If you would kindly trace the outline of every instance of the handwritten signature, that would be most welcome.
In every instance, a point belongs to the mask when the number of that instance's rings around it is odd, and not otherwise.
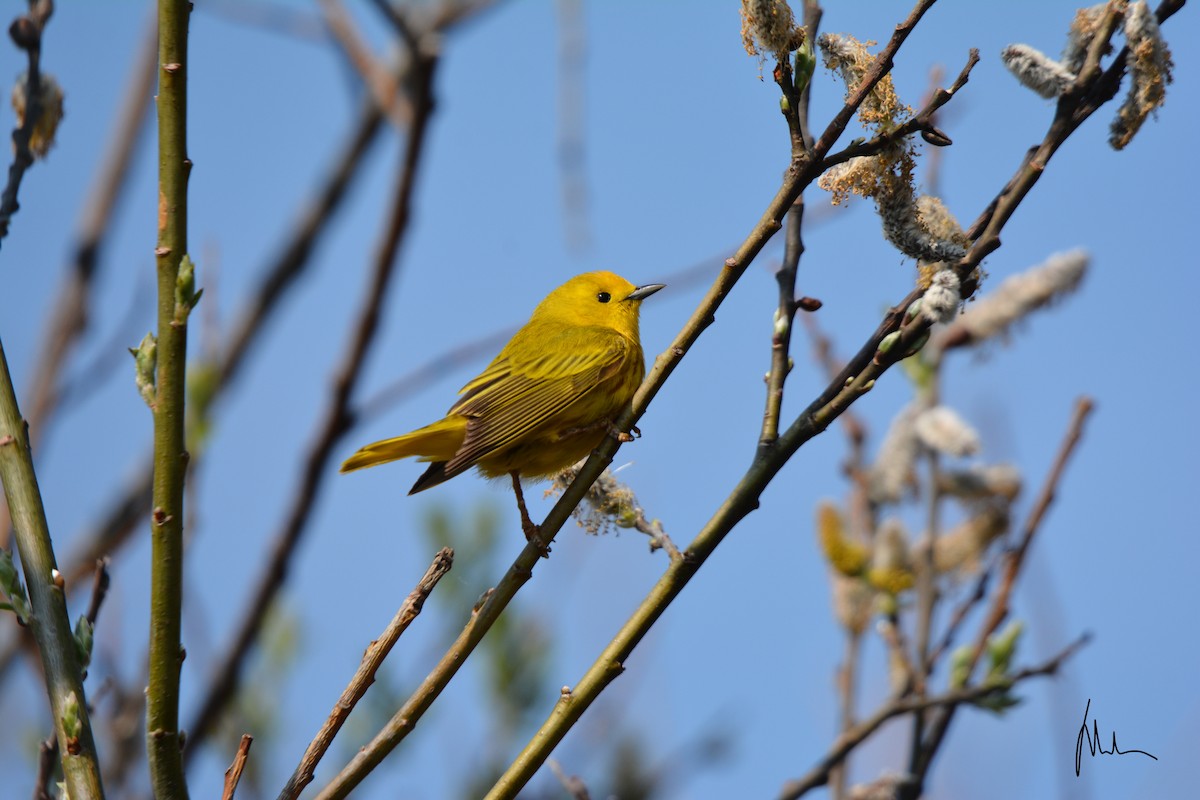
[[[1098,723],[1093,719],[1091,733],[1088,729],[1088,714],[1090,710],[1090,698],[1084,712],[1083,723],[1078,734],[1075,758],[1075,771],[1078,778],[1080,774],[1081,762],[1085,738],[1091,756],[1095,757],[1098,752],[1103,755],[1114,755],[1141,754],[1157,761],[1157,757],[1145,751],[1137,749],[1121,750],[1117,745],[1115,729],[1112,735],[1112,746],[1110,750],[1105,750],[1100,742]]]

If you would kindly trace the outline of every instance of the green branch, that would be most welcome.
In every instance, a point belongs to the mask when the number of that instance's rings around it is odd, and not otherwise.
[[[0,477],[14,526],[15,538],[25,576],[31,613],[27,621],[40,652],[68,793],[75,798],[104,798],[82,680],[82,671],[66,606],[63,580],[57,569],[47,523],[28,444],[25,423],[21,416],[3,348],[0,341]]]
[[[188,455],[185,450],[184,419],[187,317],[196,300],[191,262],[187,255],[187,184],[191,165],[186,148],[187,31],[190,3],[185,0],[159,0],[159,89],[157,101],[159,161],[158,231],[156,254],[158,297],[157,361],[153,386],[154,448],[153,507],[151,517],[152,562],[149,683],[147,697],[147,749],[154,795],[161,800],[187,798],[181,755],[181,735],[178,724],[180,672],[184,654],[180,642],[180,628],[183,563],[183,494]]]

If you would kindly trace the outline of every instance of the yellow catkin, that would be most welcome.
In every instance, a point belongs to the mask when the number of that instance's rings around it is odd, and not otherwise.
[[[849,576],[859,575],[863,570],[868,560],[868,550],[861,544],[853,541],[846,536],[844,525],[838,509],[831,503],[825,502],[818,507],[817,520],[817,532],[823,550],[830,565],[839,573]]]

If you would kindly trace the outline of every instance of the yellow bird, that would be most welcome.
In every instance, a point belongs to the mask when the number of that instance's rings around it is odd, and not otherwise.
[[[664,284],[635,285],[611,272],[601,271],[577,275],[550,293],[484,371],[460,390],[460,397],[443,419],[403,435],[366,445],[343,462],[340,472],[348,472],[408,457],[431,463],[409,492],[424,491],[475,466],[487,478],[511,477],[526,535],[531,538],[537,530],[529,518],[521,491],[520,478],[535,479],[554,475],[589,454],[613,429],[613,420],[632,397],[644,376],[644,357],[639,335],[640,301],[663,288]]]

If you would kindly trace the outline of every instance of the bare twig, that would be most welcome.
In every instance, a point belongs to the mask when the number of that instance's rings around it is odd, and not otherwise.
[[[568,775],[555,759],[548,759],[548,765],[563,788],[573,800],[590,800],[590,794],[584,781],[577,775]]]
[[[854,726],[857,715],[855,705],[859,660],[862,638],[861,634],[857,631],[846,630],[843,663],[838,667],[836,675],[839,700],[839,735],[843,735]],[[848,753],[846,759],[830,769],[831,798],[838,800],[844,797],[848,767]]]
[[[842,762],[851,751],[878,730],[885,722],[898,716],[934,708],[952,707],[981,700],[996,692],[1008,689],[1032,677],[1055,675],[1065,661],[1090,641],[1090,636],[1085,634],[1048,661],[1038,666],[1022,669],[1003,679],[956,690],[932,697],[895,699],[887,703],[872,715],[839,736],[831,749],[811,771],[801,778],[785,783],[779,794],[780,800],[792,800],[826,783],[833,768]]]
[[[244,659],[256,639],[271,602],[284,583],[291,557],[305,530],[335,445],[351,424],[350,400],[359,380],[363,363],[375,336],[387,288],[395,271],[397,249],[406,231],[411,212],[412,197],[433,106],[432,83],[437,64],[437,53],[420,50],[412,52],[412,77],[414,109],[413,126],[408,135],[393,200],[361,309],[353,316],[357,321],[342,364],[338,367],[330,401],[305,461],[295,499],[273,544],[269,558],[228,651],[218,665],[189,732],[193,742],[201,741],[211,733],[219,714],[234,694]]]
[[[935,196],[939,194],[940,180],[943,151],[941,146],[935,146],[925,151],[924,165],[925,175],[923,183],[925,192]],[[924,107],[928,107],[941,90],[940,86],[945,76],[945,69],[941,64],[935,64],[930,71],[930,89],[924,101]],[[938,131],[939,109],[934,109],[928,116],[928,121],[931,128]]]
[[[222,800],[234,800],[235,793],[248,759],[249,751],[254,738],[248,734],[242,734],[232,765],[225,771],[222,796]]]
[[[421,46],[418,33],[406,15],[400,11],[398,7],[388,0],[372,0],[373,4],[384,17],[410,52],[416,52]]]
[[[395,71],[385,68],[374,55],[355,27],[353,21],[340,0],[319,0],[325,23],[348,61],[359,74],[374,100],[375,106],[381,109],[395,130],[403,135],[411,121],[412,109],[399,93],[400,84]]]
[[[968,60],[949,89],[936,89],[924,106],[914,117],[897,127],[863,142],[857,142],[825,158],[821,165],[822,171],[856,157],[874,155],[884,151],[916,133],[926,136],[926,140],[944,146],[951,144],[950,138],[934,126],[936,114],[968,81],[970,73],[980,58],[978,50],[973,48],[969,51]]]
[[[99,611],[107,595],[110,583],[108,568],[110,562],[108,558],[98,558],[95,563],[92,588],[88,609],[85,615],[88,621],[94,626],[98,619]]]
[[[310,744],[296,769],[280,793],[279,800],[294,800],[312,780],[315,769],[351,712],[373,682],[377,671],[399,638],[421,611],[425,601],[440,580],[451,568],[454,551],[447,547],[441,549],[416,587],[408,596],[380,637],[368,646],[358,669],[338,700],[329,716]]]
[[[59,751],[57,738],[53,733],[39,743],[38,752],[38,770],[32,795],[32,800],[53,800],[49,787],[58,761]]]
[[[804,208],[804,199],[802,193],[794,202],[784,221],[785,227],[785,246],[782,264],[776,275],[778,286],[778,304],[775,311],[771,342],[770,368],[766,376],[767,394],[759,448],[769,448],[777,440],[783,397],[784,385],[791,368],[790,347],[796,310],[795,288],[799,262],[804,250],[802,235]]]
[[[929,655],[926,668],[930,671],[943,655],[952,645],[971,610],[986,597],[986,591],[993,569],[989,567],[981,570],[973,588],[970,594],[959,603],[952,612],[945,632],[940,642]]]

